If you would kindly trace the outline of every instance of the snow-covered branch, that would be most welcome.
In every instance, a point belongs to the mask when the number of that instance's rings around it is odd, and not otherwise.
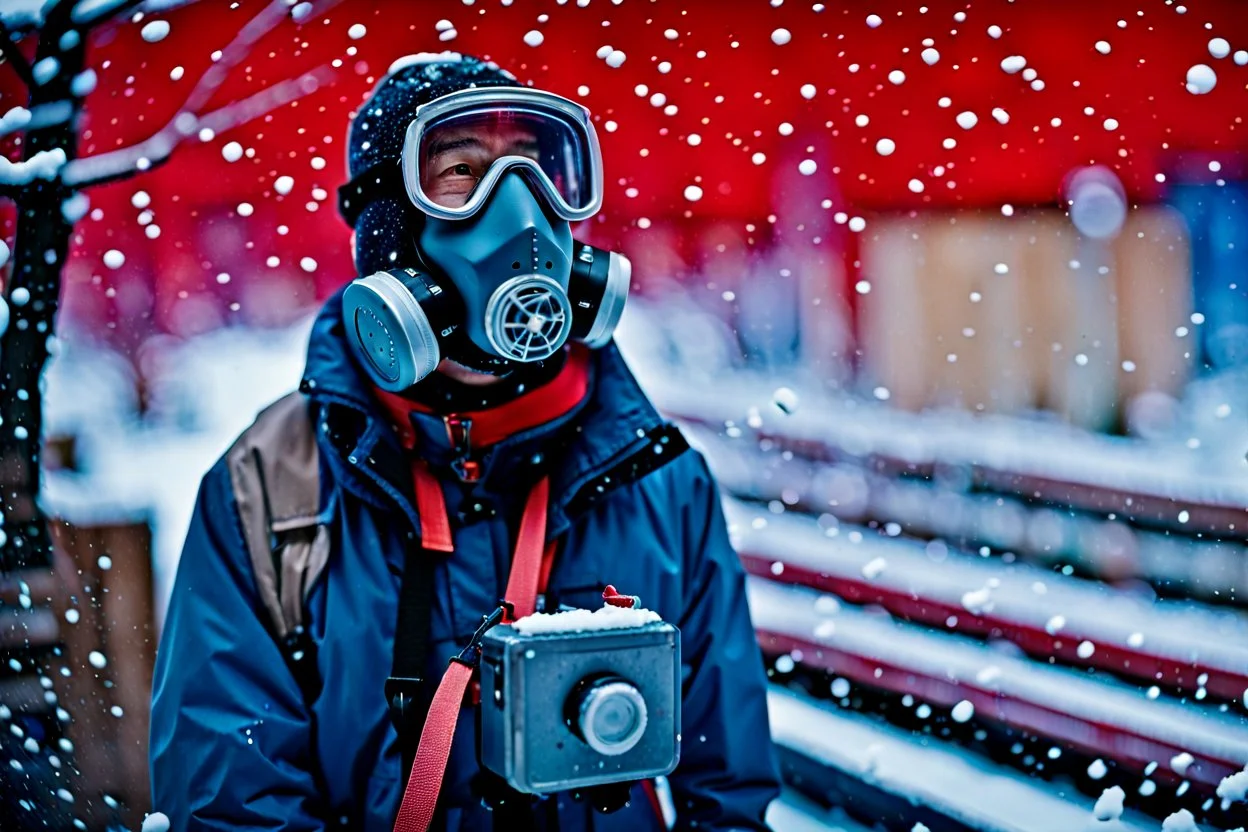
[[[206,128],[216,133],[236,127],[317,90],[334,77],[333,70],[325,65],[297,77],[280,82],[247,98],[229,104],[198,117],[183,112],[175,121],[143,142],[122,149],[75,160],[64,166],[62,181],[71,188],[78,189],[120,179],[154,167],[168,160],[175,148],[200,129]]]
[[[322,67],[205,115],[200,113],[226,79],[231,69],[247,58],[257,42],[283,22],[290,15],[290,4],[285,0],[274,0],[241,28],[234,38],[221,52],[220,58],[201,76],[174,117],[151,137],[134,145],[74,161],[64,170],[63,181],[72,188],[80,188],[125,177],[164,162],[178,145],[204,127],[220,132],[243,123],[269,110],[256,110],[263,101],[272,109],[316,90],[332,75],[328,67]],[[318,5],[321,11],[336,5],[339,0],[326,0]]]
[[[25,128],[32,120],[32,113],[24,107],[16,105],[0,116],[0,137]]]
[[[0,189],[6,190],[31,184],[36,178],[51,182],[66,165],[66,153],[62,148],[37,152],[29,160],[13,162],[0,154]]]
[[[92,26],[141,4],[142,0],[78,0],[70,14],[72,21],[79,26]]]

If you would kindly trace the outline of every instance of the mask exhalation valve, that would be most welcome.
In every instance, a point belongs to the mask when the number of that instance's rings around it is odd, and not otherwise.
[[[490,297],[486,310],[485,329],[491,345],[499,355],[520,362],[532,362],[546,359],[563,346],[569,336],[572,313],[568,298],[562,286],[550,278],[538,275],[527,275],[512,278],[499,287]]]

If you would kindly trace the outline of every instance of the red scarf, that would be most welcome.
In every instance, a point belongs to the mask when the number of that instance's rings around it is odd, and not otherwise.
[[[471,435],[474,448],[482,448],[494,444],[511,435],[543,424],[565,414],[583,400],[588,389],[589,371],[589,350],[580,344],[571,346],[564,368],[552,380],[494,408],[456,413],[448,416],[471,421]],[[436,413],[431,407],[374,387],[374,395],[387,412],[404,447],[410,450],[414,448],[416,439],[410,416],[412,412],[431,414]]]
[[[572,345],[564,367],[554,379],[494,408],[444,415],[449,439],[454,447],[453,423],[470,422],[473,448],[478,449],[492,445],[512,435],[549,422],[567,413],[586,397],[589,378],[589,350],[581,344]],[[412,453],[412,470],[424,549],[453,553],[453,542],[441,484],[418,455]],[[432,414],[433,410],[427,406],[374,387],[374,395],[386,411],[405,449],[414,450],[417,437],[410,419],[413,412]]]

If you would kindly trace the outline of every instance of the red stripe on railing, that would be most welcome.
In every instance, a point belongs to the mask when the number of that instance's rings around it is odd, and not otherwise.
[[[1088,753],[1113,759],[1131,771],[1142,772],[1151,762],[1160,762],[1150,777],[1175,784],[1184,778],[1211,791],[1225,777],[1242,769],[1242,763],[1161,740],[1123,726],[1083,718],[1067,711],[979,685],[974,680],[952,679],[847,650],[840,646],[819,643],[787,634],[758,628],[757,637],[764,654],[773,657],[801,650],[803,665],[832,671],[866,686],[901,694],[910,694],[927,703],[949,708],[963,700],[971,702],[976,715],[1074,746]],[[1185,750],[1194,759],[1182,778],[1165,766],[1168,761]]]
[[[1238,700],[1248,686],[1248,668],[1241,670],[1214,666],[1199,660],[1183,663],[1125,645],[1103,643],[1090,634],[1081,634],[1069,624],[1058,634],[1050,634],[1042,627],[990,613],[972,614],[960,605],[909,594],[896,589],[843,575],[834,575],[787,563],[778,575],[772,571],[777,558],[742,552],[739,557],[749,573],[779,582],[804,586],[833,594],[850,603],[879,605],[897,617],[946,629],[946,619],[957,616],[956,631],[963,634],[1007,639],[1032,656],[1052,657],[1068,664],[1102,669],[1152,685],[1156,685],[1191,694],[1199,688],[1198,678],[1206,676],[1204,687],[1210,696],[1228,700]],[[1096,651],[1087,659],[1077,656],[1078,645],[1086,639],[1096,643]]]

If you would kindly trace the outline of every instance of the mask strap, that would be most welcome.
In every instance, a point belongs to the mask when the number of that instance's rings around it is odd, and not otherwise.
[[[384,160],[363,171],[348,182],[337,189],[338,212],[351,228],[354,228],[359,216],[368,205],[378,200],[388,198],[399,200],[405,205],[410,203],[397,160]]]

